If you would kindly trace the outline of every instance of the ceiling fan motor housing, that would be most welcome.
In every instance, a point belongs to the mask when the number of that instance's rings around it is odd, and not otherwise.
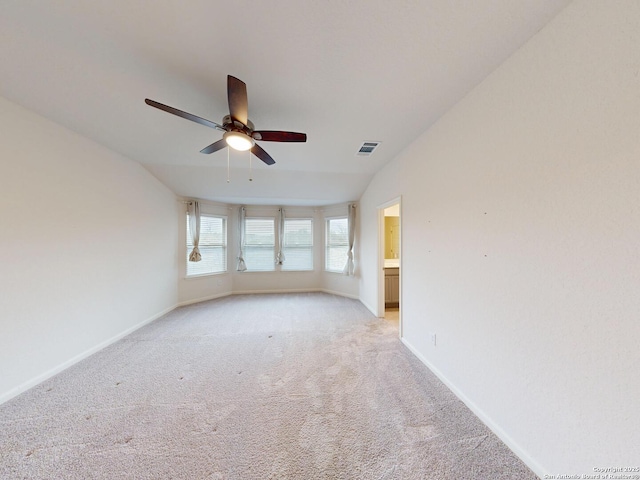
[[[250,136],[253,131],[254,131],[255,127],[253,123],[249,119],[246,126],[241,123],[242,122],[237,121],[233,121],[230,115],[223,116],[222,124],[224,129],[228,131],[240,131]]]

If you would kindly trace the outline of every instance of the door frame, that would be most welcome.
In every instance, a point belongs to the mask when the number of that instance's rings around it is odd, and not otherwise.
[[[378,252],[377,267],[378,289],[377,303],[378,317],[384,318],[385,306],[385,284],[384,265],[385,253],[384,249],[385,245],[385,219],[384,210],[394,205],[399,204],[399,235],[400,239],[399,278],[399,338],[403,337],[402,307],[403,303],[402,292],[402,286],[403,270],[402,266],[404,258],[402,216],[402,196],[398,196],[382,204],[377,207],[378,219]]]

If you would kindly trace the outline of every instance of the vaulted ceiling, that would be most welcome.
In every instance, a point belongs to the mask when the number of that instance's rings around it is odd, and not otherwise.
[[[66,0],[48,2],[22,1],[2,2],[0,18],[0,94],[139,163],[178,195],[231,203],[299,205],[323,205],[358,199],[373,175],[481,81],[568,4],[569,0],[397,0],[311,1],[289,0],[256,1],[168,0]],[[250,118],[258,129],[306,132],[307,144],[260,142],[278,163],[268,167],[253,156],[251,182],[249,182],[249,154],[223,150],[207,156],[198,151],[222,137],[220,132],[147,106],[143,101],[147,97],[219,123],[227,113],[226,78],[229,73],[247,82]],[[365,140],[382,142],[372,156],[356,156],[356,151]],[[227,183],[227,160],[232,168]]]

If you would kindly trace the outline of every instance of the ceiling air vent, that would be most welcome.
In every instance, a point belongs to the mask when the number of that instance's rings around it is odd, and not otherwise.
[[[356,154],[356,155],[363,156],[370,156],[375,150],[379,145],[382,142],[363,142]]]

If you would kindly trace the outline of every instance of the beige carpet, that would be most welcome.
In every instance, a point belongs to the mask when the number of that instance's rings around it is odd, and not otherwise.
[[[357,301],[319,293],[235,296],[180,308],[0,407],[0,479],[450,479],[533,479],[537,478],[397,339],[397,324],[374,317]]]

